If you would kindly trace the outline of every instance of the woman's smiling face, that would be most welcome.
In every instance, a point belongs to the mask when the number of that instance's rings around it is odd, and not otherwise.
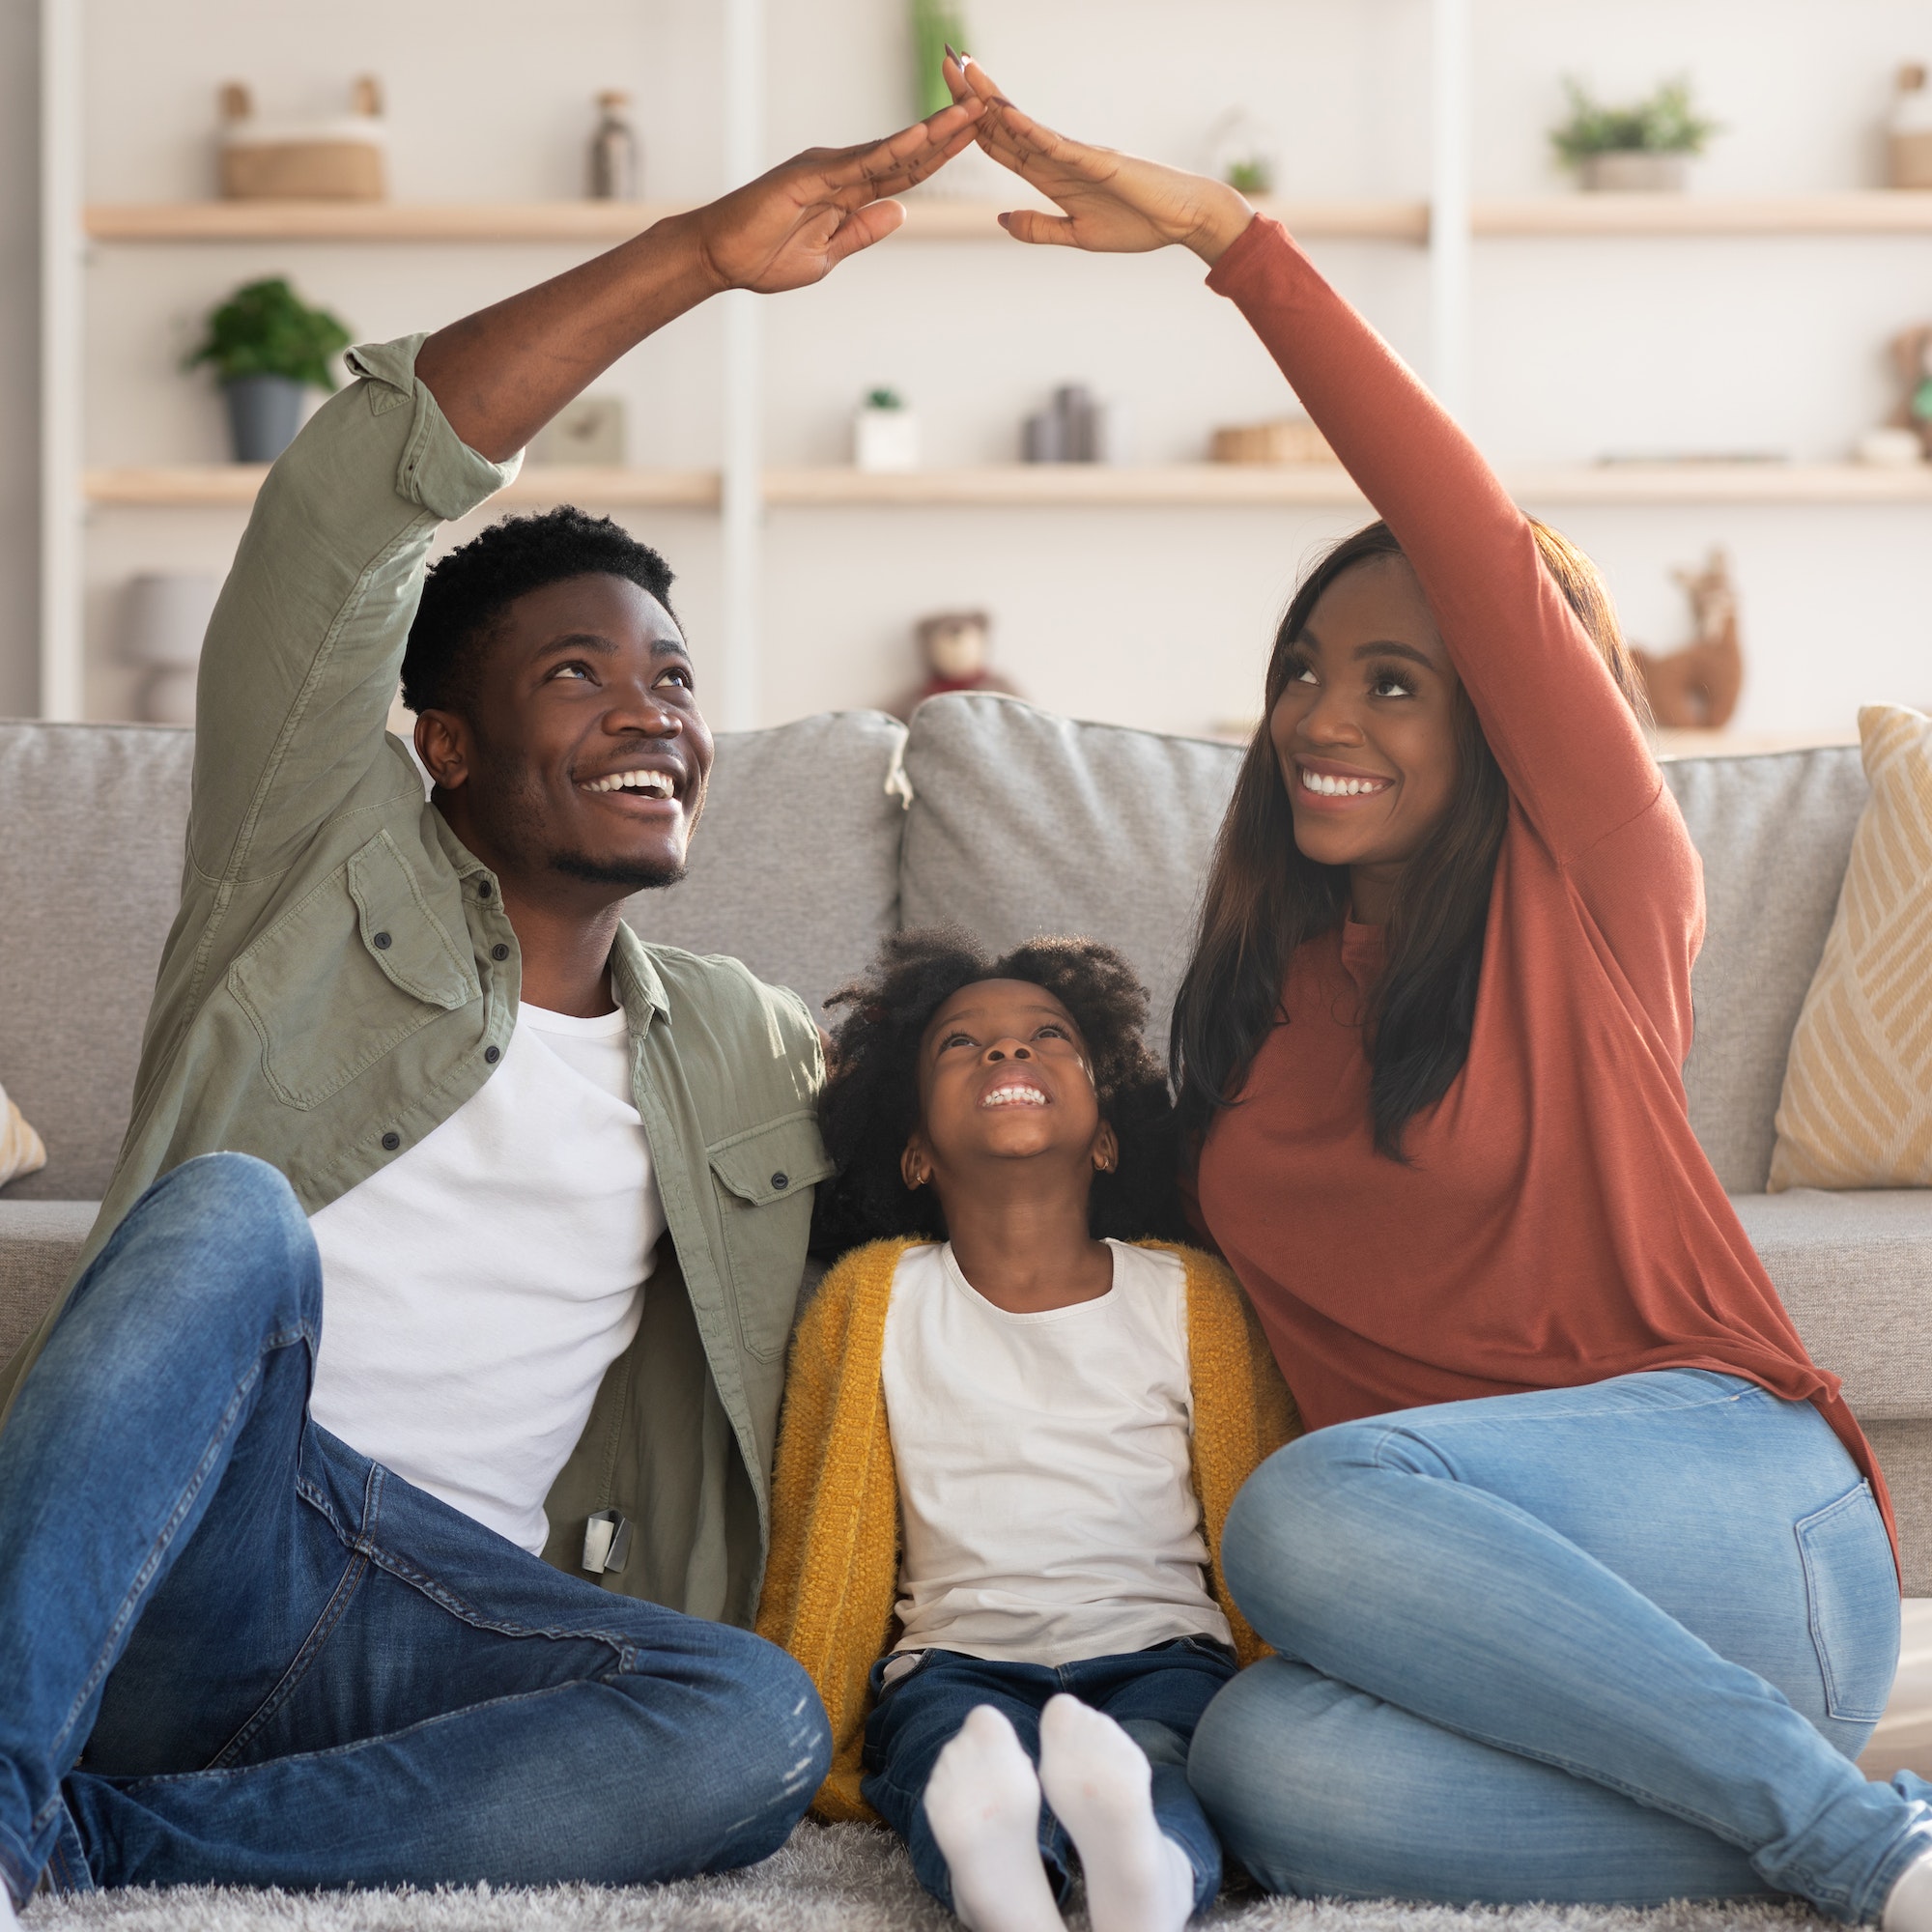
[[[1293,809],[1296,846],[1311,861],[1350,867],[1354,917],[1371,923],[1385,921],[1401,872],[1448,810],[1458,776],[1456,709],[1459,682],[1412,568],[1401,557],[1379,557],[1348,569],[1321,594],[1287,659],[1288,675],[1269,716],[1269,733]]]

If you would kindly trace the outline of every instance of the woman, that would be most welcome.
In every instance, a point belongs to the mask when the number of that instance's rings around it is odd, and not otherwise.
[[[1870,1785],[1850,1763],[1884,1705],[1897,1653],[1896,1579],[1883,1480],[1833,1379],[1812,1365],[1689,1127],[1680,1071],[1690,1038],[1690,969],[1703,924],[1698,860],[1645,742],[1610,605],[1586,558],[1518,512],[1471,444],[1277,227],[1224,185],[1065,139],[1030,120],[969,63],[949,77],[986,102],[980,143],[1065,211],[1003,216],[1019,241],[1117,252],[1183,243],[1208,262],[1384,521],[1340,545],[1293,600],[1269,665],[1265,709],[1223,830],[1173,1032],[1181,1108],[1197,1132],[1199,1211],[1255,1302],[1311,1434],[1263,1465],[1230,1513],[1223,1560],[1239,1606],[1277,1653],[1223,1690],[1196,1733],[1189,1775],[1233,1851],[1268,1887],[1295,1893],[1645,1904],[1673,1896],[1796,1892],[1841,1919],[1932,1932],[1932,1786],[1911,1775]]]

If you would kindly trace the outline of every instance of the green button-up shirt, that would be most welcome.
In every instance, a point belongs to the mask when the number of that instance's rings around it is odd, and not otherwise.
[[[513,474],[465,446],[412,371],[420,336],[353,353],[358,382],[326,404],[268,476],[217,606],[204,649],[182,904],[162,957],[124,1147],[82,1267],[154,1179],[192,1156],[223,1149],[252,1153],[281,1169],[311,1214],[415,1145],[479,1090],[513,1033],[521,956],[495,880],[430,806],[409,752],[384,729],[434,530],[481,504]],[[634,1088],[668,1221],[636,1341],[605,1377],[583,1437],[549,1495],[550,1561],[576,1572],[588,1514],[613,1508],[633,1522],[632,1551],[605,1585],[700,1615],[750,1623],[761,1579],[784,1350],[803,1275],[813,1184],[830,1171],[812,1107],[824,1073],[818,1033],[797,995],[762,984],[740,962],[644,944],[621,925],[611,961],[613,988],[629,1019]],[[57,1319],[57,1307],[0,1378],[6,1405]]]

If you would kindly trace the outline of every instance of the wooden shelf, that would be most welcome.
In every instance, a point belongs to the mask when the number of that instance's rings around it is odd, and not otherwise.
[[[530,465],[494,500],[520,505],[576,501],[595,506],[716,509],[720,501],[720,479],[716,470],[639,469]],[[249,507],[266,474],[266,466],[230,464],[210,466],[99,468],[85,471],[84,490],[89,502],[99,505],[176,508]]]
[[[1477,201],[1471,211],[1474,233],[1490,238],[1932,235],[1932,192],[1872,190],[1746,198],[1679,193],[1593,193]]]
[[[764,472],[764,499],[770,506],[787,508],[1169,508],[1359,506],[1364,500],[1346,471],[1334,464],[1269,467],[1200,464],[1129,469],[1086,465],[1023,465],[878,473],[847,468],[778,469]],[[1932,504],[1932,465],[1898,469],[1849,465],[1686,464],[1545,467],[1506,470],[1504,479],[1517,498],[1531,505],[1660,506],[1710,504]],[[715,509],[721,500],[717,471],[529,465],[499,498],[506,503],[582,502],[593,506]],[[190,508],[246,507],[261,485],[263,467],[239,465],[99,468],[85,472],[86,498],[99,505]]]
[[[95,241],[129,242],[615,242],[690,205],[663,202],[569,202],[414,204],[394,202],[263,201],[91,204],[84,212],[85,232]]]
[[[412,204],[396,202],[211,201],[92,205],[84,211],[86,232],[94,241],[124,242],[286,242],[608,243],[623,240],[691,204],[665,202],[568,202]],[[1748,198],[1684,194],[1576,193],[1476,201],[1471,212],[1475,235],[1492,238],[1932,235],[1932,192],[1872,190]],[[1429,204],[1419,199],[1276,199],[1259,204],[1302,239],[1428,242]],[[909,196],[903,239],[929,242],[1004,240],[996,216],[1006,204],[918,193]]]

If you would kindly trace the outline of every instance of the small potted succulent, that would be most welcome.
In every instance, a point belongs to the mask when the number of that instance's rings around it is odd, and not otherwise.
[[[855,467],[863,471],[879,472],[911,471],[919,466],[918,419],[895,389],[883,386],[870,390],[853,416],[853,447]]]
[[[1719,126],[1692,111],[1688,80],[1666,81],[1645,99],[1623,106],[1605,106],[1594,99],[1576,79],[1565,81],[1572,107],[1571,119],[1550,131],[1551,143],[1561,162],[1577,171],[1585,189],[1600,191],[1675,191],[1685,187],[1688,158],[1700,154]]]
[[[338,385],[332,363],[353,338],[334,314],[306,305],[283,277],[273,277],[242,286],[209,316],[205,341],[185,358],[184,368],[212,365],[227,400],[235,461],[255,463],[273,462],[293,440],[300,424],[303,391],[311,385],[333,391]]]

